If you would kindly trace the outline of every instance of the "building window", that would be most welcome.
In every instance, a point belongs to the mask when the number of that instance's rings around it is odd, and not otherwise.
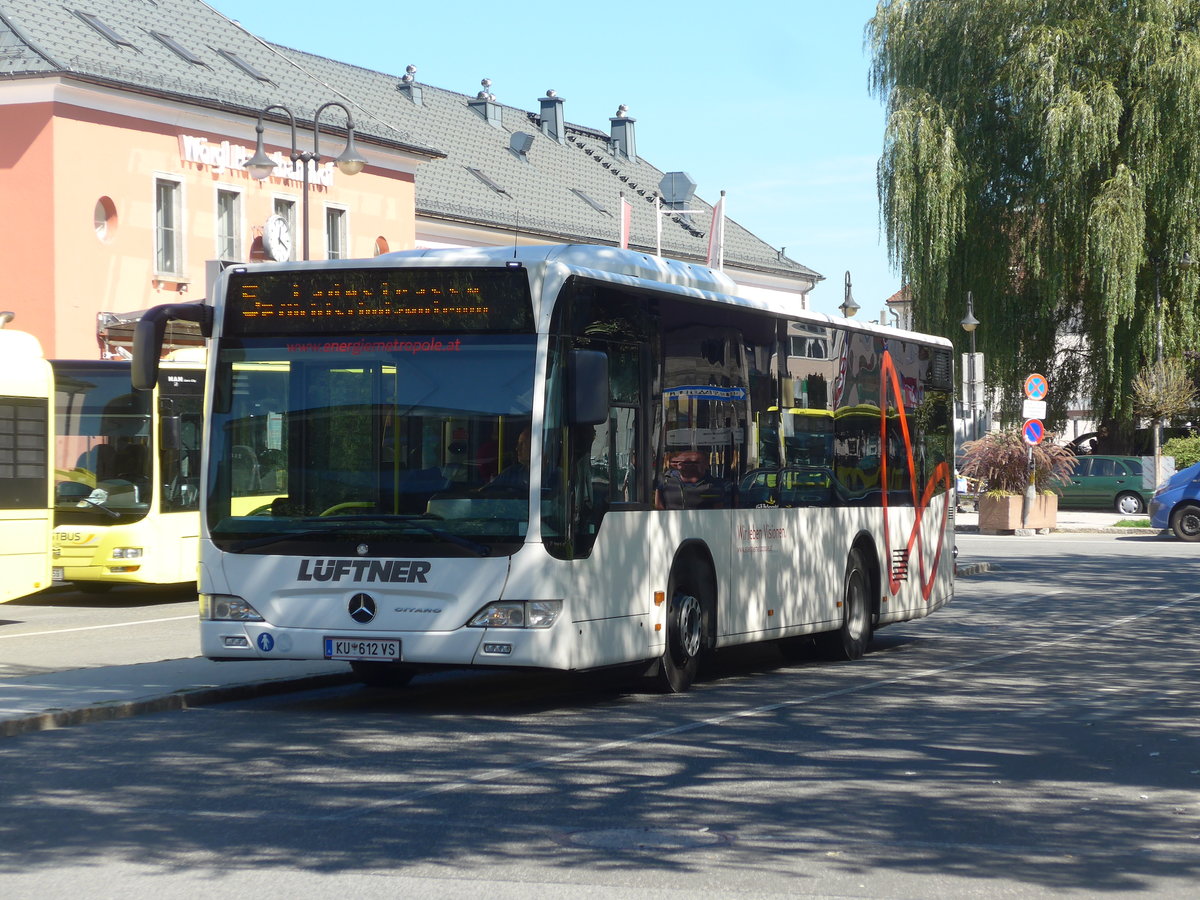
[[[218,189],[217,194],[217,257],[222,260],[238,260],[240,256],[240,243],[241,197],[238,192]]]
[[[292,199],[276,197],[273,202],[273,214],[280,216],[287,222],[289,235],[291,235],[291,241],[289,251],[289,259],[296,260],[297,247],[303,238],[298,231],[296,219],[296,202]]]
[[[328,259],[340,259],[345,257],[347,240],[346,229],[346,210],[332,207],[326,207],[326,246]]]
[[[160,178],[155,181],[155,237],[156,241],[155,258],[155,268],[157,274],[181,275],[183,270],[181,244],[182,218],[182,185],[176,181]]]
[[[97,238],[104,243],[110,243],[115,236],[118,220],[115,204],[110,197],[102,196],[97,202],[94,208],[94,227]]]

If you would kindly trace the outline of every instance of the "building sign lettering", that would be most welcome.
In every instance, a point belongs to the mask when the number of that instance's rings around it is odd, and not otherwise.
[[[245,146],[225,141],[214,143],[204,137],[189,135],[180,135],[181,161],[206,167],[218,173],[228,170],[246,172],[245,163],[253,154],[253,150]],[[298,185],[303,185],[303,172],[282,151],[267,154],[278,163],[271,176]],[[332,187],[335,165],[331,162],[320,164],[309,162],[309,184]]]

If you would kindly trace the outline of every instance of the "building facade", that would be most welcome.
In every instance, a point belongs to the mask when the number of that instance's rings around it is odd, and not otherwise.
[[[664,172],[636,153],[636,120],[621,106],[605,130],[568,124],[563,99],[550,92],[530,111],[498,102],[487,83],[473,96],[421,84],[412,66],[400,77],[269,44],[199,0],[90,0],[86,8],[27,0],[5,0],[0,13],[0,263],[5,273],[0,308],[17,314],[13,327],[34,333],[53,358],[84,358],[122,353],[120,340],[108,340],[107,324],[154,304],[205,297],[208,279],[221,263],[303,257],[306,212],[309,258],[363,257],[420,246],[571,242],[616,244],[622,197],[631,205],[630,247],[691,261],[705,262],[716,218],[682,171]],[[802,307],[820,277],[731,220],[724,223],[723,268],[746,293],[786,294]],[[261,125],[264,151],[278,164],[260,181],[247,170]],[[365,168],[351,176],[334,166],[352,132]],[[318,152],[304,192],[304,162],[292,157]]]

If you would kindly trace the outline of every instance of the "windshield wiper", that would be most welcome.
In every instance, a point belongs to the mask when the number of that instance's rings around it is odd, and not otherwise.
[[[111,518],[120,518],[120,514],[101,503],[90,499],[89,497],[79,497],[79,502],[86,503],[91,506],[99,509]]]

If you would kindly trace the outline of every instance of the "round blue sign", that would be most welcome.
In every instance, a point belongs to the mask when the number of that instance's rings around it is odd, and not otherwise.
[[[1035,419],[1030,419],[1024,423],[1022,431],[1025,442],[1031,445],[1039,443],[1044,438],[1044,426],[1041,420]]]

